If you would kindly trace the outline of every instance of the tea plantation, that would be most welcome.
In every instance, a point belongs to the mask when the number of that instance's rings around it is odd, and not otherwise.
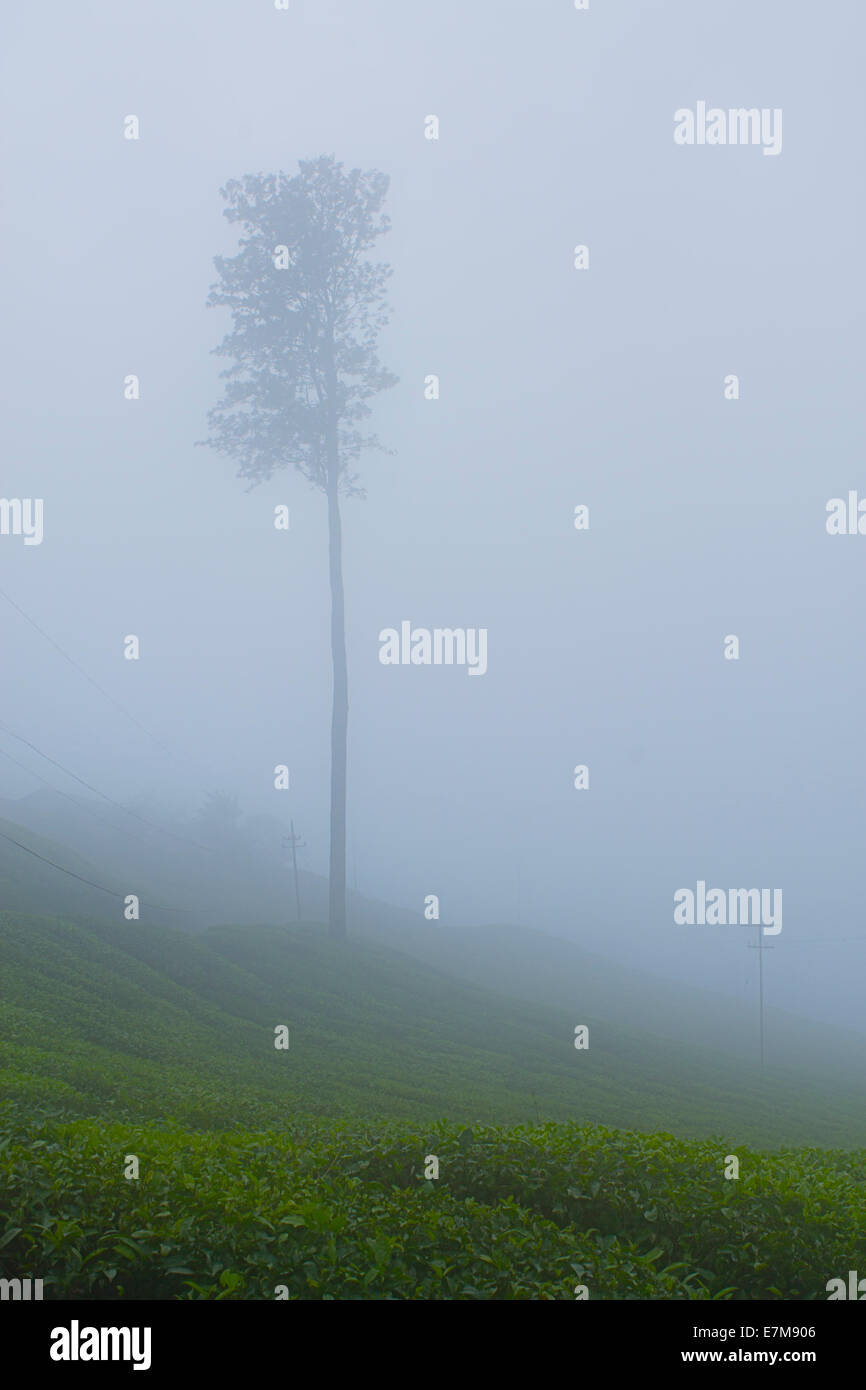
[[[47,1299],[574,1299],[580,1289],[592,1299],[826,1299],[826,1282],[864,1263],[863,1097],[797,1086],[655,1038],[614,1033],[590,1018],[590,1051],[573,1048],[574,1018],[466,987],[393,951],[360,944],[332,948],[318,928],[221,928],[196,939],[163,929],[135,933],[101,923],[5,914],[0,916],[0,1277],[42,1277]],[[289,1027],[289,1049],[274,1048],[274,1029]]]

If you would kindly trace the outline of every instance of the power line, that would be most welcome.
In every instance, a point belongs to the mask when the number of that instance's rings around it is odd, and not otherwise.
[[[125,895],[69,870],[49,859],[0,830],[0,837],[16,846],[51,867],[83,883],[122,901]],[[139,899],[140,905],[156,911],[188,913],[196,912],[196,909],[169,907],[152,904]]]
[[[0,596],[72,666],[91,685],[142,732],[160,747],[165,754],[173,760],[179,755],[167,745],[101,685],[48,633],[7,593],[0,587]],[[186,756],[185,759],[191,766],[195,765]]]
[[[290,821],[291,833],[289,837],[284,837],[282,842],[284,847],[291,845],[294,874],[294,882],[296,903],[297,921],[301,922],[301,909],[296,851],[298,847],[305,847],[306,843],[301,837],[295,835],[293,820]]]
[[[170,748],[97,681],[1,587],[0,596],[91,685],[135,726],[161,748],[174,762],[179,755]],[[217,852],[210,847],[166,829],[112,798],[44,752],[33,743],[0,722],[0,729],[116,809],[158,833],[212,855]],[[0,749],[0,754],[28,772],[57,794],[64,797],[109,827],[127,833],[122,826],[115,826],[78,799],[62,791],[4,751]],[[113,896],[122,896],[99,884],[67,870],[4,834],[5,839],[56,869]],[[147,907],[161,911],[189,913],[195,909],[175,908],[143,903]],[[195,765],[188,756],[180,755],[189,766]]]
[[[764,942],[763,935],[759,927],[757,941],[754,946],[747,942],[747,946],[758,951],[759,971],[759,1013],[760,1057],[762,1072],[764,1067],[765,1045],[763,957],[764,951],[772,948],[769,943]],[[823,946],[850,943],[866,943],[866,934],[842,938],[838,937],[824,938],[788,938],[785,943],[786,947],[792,945],[818,945]]]
[[[117,825],[99,814],[90,806],[86,803],[57,787],[25,764],[11,755],[6,750],[0,749],[0,755],[33,777],[57,795],[71,802],[101,823],[134,839],[133,832],[122,826]]]
[[[764,951],[771,948],[769,943],[765,943],[763,933],[759,924],[756,944],[746,942],[747,946],[758,951],[759,971],[759,1025],[760,1047],[760,1064],[763,1073],[765,1061],[764,995],[763,962]]]
[[[54,766],[78,782],[87,789],[121,811],[162,834],[208,853],[215,852],[208,847],[165,829],[115,800],[45,753],[29,740],[11,730],[6,724],[0,721],[0,729],[28,747]]]

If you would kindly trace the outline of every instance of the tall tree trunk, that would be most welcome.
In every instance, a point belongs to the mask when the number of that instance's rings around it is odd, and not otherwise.
[[[329,566],[331,597],[331,641],[333,680],[331,746],[330,862],[329,869],[329,931],[332,939],[341,940],[346,937],[346,821],[348,690],[342,558],[341,522],[339,504],[339,473],[336,428],[334,427],[329,449],[328,506]]]

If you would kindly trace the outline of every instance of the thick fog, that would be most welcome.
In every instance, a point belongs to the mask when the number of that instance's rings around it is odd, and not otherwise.
[[[688,886],[782,889],[784,922],[763,965],[768,1004],[861,1029],[866,943],[861,907],[864,782],[863,536],[827,534],[827,501],[866,491],[862,432],[864,15],[847,5],[794,0],[573,4],[571,0],[372,0],[196,1],[19,7],[5,24],[3,497],[44,499],[42,544],[0,535],[0,588],[150,732],[137,728],[3,598],[0,742],[2,798],[26,798],[43,784],[83,792],[5,730],[12,730],[118,801],[149,806],[148,816],[192,814],[211,790],[235,793],[246,816],[273,814],[304,836],[303,868],[327,873],[330,693],[327,527],[324,499],[290,468],[252,491],[203,440],[224,363],[210,352],[230,328],[226,311],[205,308],[216,256],[234,254],[238,235],[222,216],[221,185],[247,173],[286,171],[320,154],[389,175],[392,230],[376,251],[394,267],[380,356],[401,382],[374,402],[372,426],[390,451],[361,460],[366,499],[343,503],[349,671],[349,887],[415,913],[425,933],[424,897],[438,894],[442,926],[517,922],[692,986],[757,999],[757,953],[748,927],[675,925],[674,892]],[[673,113],[699,104],[781,110],[781,149],[676,144]],[[379,632],[400,626],[486,629],[487,667],[381,664]],[[274,765],[290,767],[290,790],[274,790]],[[290,507],[290,530],[273,527],[278,503]],[[124,659],[127,635],[139,636],[140,660]],[[129,375],[140,378],[140,400],[124,398]],[[574,788],[576,765],[588,767],[589,789]],[[575,269],[575,246],[588,247],[588,269]],[[133,113],[141,138],[123,138]]]

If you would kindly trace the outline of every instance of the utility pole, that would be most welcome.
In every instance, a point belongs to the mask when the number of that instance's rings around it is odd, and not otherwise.
[[[763,954],[765,950],[772,949],[771,945],[765,942],[762,928],[759,921],[757,928],[757,940],[756,944],[747,943],[748,948],[758,950],[759,974],[759,1023],[760,1045],[760,1060],[762,1073],[764,1069],[765,1057],[764,1032],[764,997],[763,974]]]
[[[301,921],[301,908],[299,892],[299,884],[296,851],[298,847],[305,847],[307,843],[294,833],[293,819],[290,823],[291,829],[291,835],[283,839],[284,848],[291,845],[294,876],[297,922]]]

